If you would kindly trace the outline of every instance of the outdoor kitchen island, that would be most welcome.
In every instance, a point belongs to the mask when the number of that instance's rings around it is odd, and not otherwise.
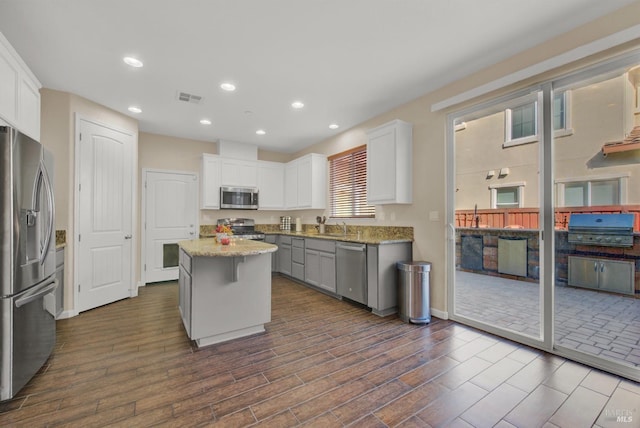
[[[264,324],[271,321],[271,253],[277,251],[277,246],[257,241],[238,239],[232,239],[229,245],[221,245],[214,239],[197,239],[179,242],[179,309],[188,336],[200,347],[254,334],[264,332]]]

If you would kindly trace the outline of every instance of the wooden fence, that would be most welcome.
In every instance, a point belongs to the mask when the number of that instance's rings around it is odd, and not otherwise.
[[[477,226],[485,228],[539,229],[539,208],[505,208],[503,209],[479,209],[475,215],[478,219]],[[609,206],[575,207],[568,207],[556,208],[555,213],[555,228],[559,230],[563,230],[567,229],[571,213],[634,213],[634,232],[640,232],[640,205],[611,205]],[[477,227],[473,209],[470,210],[457,210],[455,214],[455,223],[456,227],[467,228]]]

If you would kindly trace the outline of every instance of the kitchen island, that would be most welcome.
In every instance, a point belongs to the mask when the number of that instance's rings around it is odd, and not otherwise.
[[[180,250],[179,291],[179,308],[184,325],[188,335],[200,347],[254,334],[264,332],[264,324],[271,321],[271,254],[277,250],[277,246],[263,242],[240,239],[232,239],[230,245],[221,245],[214,239],[198,239],[178,242]]]

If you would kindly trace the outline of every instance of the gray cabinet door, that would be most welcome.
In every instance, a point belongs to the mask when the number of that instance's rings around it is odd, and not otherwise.
[[[280,243],[279,248],[278,263],[279,267],[278,272],[291,276],[292,262],[292,246]]]
[[[272,267],[272,272],[277,272],[278,270],[278,251],[271,253]],[[265,235],[265,242],[277,245],[277,239],[276,235],[267,235],[269,234]]]
[[[191,337],[191,275],[186,271],[185,267],[181,265],[179,269],[179,276],[178,280],[179,286],[179,307],[184,326],[188,336]]]
[[[305,282],[306,282],[314,286],[320,286],[320,259],[319,252],[314,250],[307,249],[305,252]]]
[[[318,285],[320,287],[336,293],[336,267],[335,254],[322,252],[318,252],[319,264],[319,271],[320,281]]]

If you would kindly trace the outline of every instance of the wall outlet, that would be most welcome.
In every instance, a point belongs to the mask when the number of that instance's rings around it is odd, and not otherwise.
[[[439,213],[438,211],[430,211],[429,214],[429,220],[432,221],[438,221],[440,220]]]

